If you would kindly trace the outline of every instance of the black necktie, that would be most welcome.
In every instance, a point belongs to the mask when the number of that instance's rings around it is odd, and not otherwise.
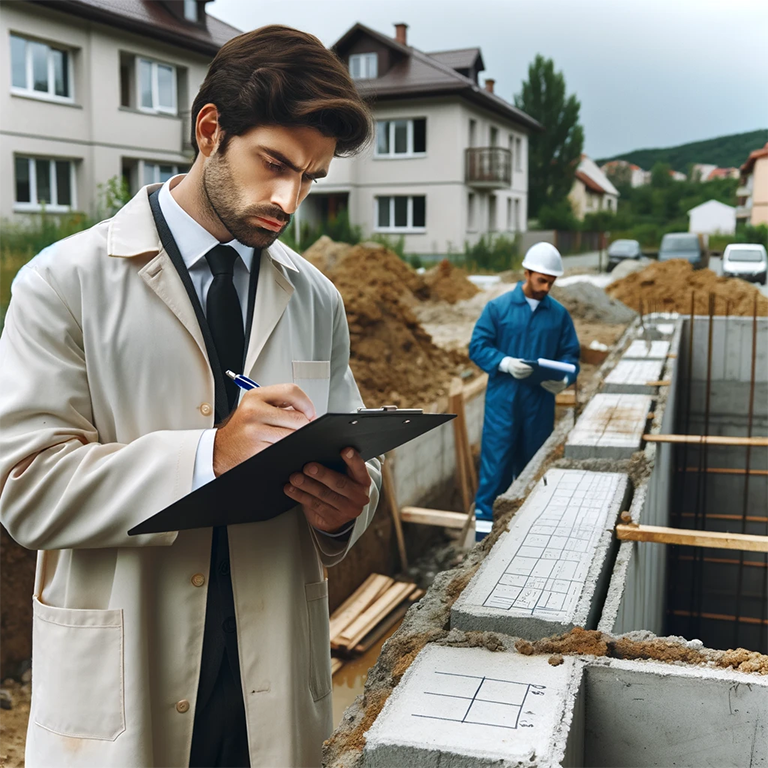
[[[222,373],[231,370],[238,374],[242,372],[244,352],[244,335],[241,304],[233,282],[233,268],[238,255],[237,251],[229,246],[218,244],[205,255],[214,278],[209,289],[207,299],[207,320],[215,346]],[[238,399],[239,389],[225,374],[225,385],[230,411],[234,409]]]

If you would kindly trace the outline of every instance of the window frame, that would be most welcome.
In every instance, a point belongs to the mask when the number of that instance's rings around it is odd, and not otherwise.
[[[514,154],[513,167],[516,172],[522,172],[523,170],[521,159],[522,153],[522,138],[515,136],[515,150]]]
[[[374,231],[380,233],[413,234],[422,234],[426,233],[427,229],[426,221],[427,217],[426,206],[426,195],[385,195],[374,195]],[[405,227],[400,227],[396,226],[392,223],[395,219],[395,198],[406,198],[407,202],[407,223]],[[424,198],[424,226],[413,226],[413,202],[415,197]],[[379,200],[383,198],[388,198],[390,202],[389,205],[389,216],[390,226],[383,227],[379,223]]]
[[[178,117],[179,113],[178,106],[178,69],[176,65],[139,55],[135,55],[135,70],[136,106],[137,110],[146,114],[160,114]],[[170,108],[158,105],[159,90],[158,71],[159,67],[166,67],[172,70],[172,86],[174,107]],[[149,63],[151,67],[151,83],[153,107],[147,107],[142,105],[141,76],[141,62]]]
[[[180,165],[176,162],[167,162],[152,160],[139,159],[138,164],[139,189],[152,184],[164,183],[160,178],[160,166],[170,166],[173,170],[169,179],[185,171],[180,171]],[[153,166],[156,168],[155,179],[149,182],[146,181],[146,172],[147,166]]]
[[[77,210],[77,196],[75,160],[71,158],[44,157],[14,154],[14,198],[13,211],[18,212],[29,212],[33,213],[45,211],[52,213],[65,213]],[[57,200],[58,192],[56,172],[56,162],[66,162],[69,166],[70,205],[59,205]],[[28,160],[30,197],[30,202],[19,201],[17,199],[16,160]],[[47,162],[49,166],[49,181],[52,199],[50,203],[40,203],[37,198],[37,162]]]
[[[422,152],[415,152],[413,148],[414,144],[414,123],[418,120],[424,120],[425,147],[427,143],[427,116],[422,117],[390,118],[376,120],[375,126],[374,159],[394,160],[423,158],[427,157],[428,153],[426,149]],[[406,122],[406,144],[407,148],[405,153],[398,153],[394,152],[395,142],[395,122]],[[390,152],[386,153],[379,152],[379,145],[378,141],[380,126],[382,124],[388,124],[388,136]]]
[[[9,32],[9,49],[11,53],[11,94],[55,103],[68,104],[74,104],[74,58],[72,49],[62,46],[52,45],[46,41],[13,32]],[[44,45],[47,49],[47,65],[48,91],[39,91],[34,89],[32,50],[30,43]],[[13,59],[12,46],[10,42],[10,37],[15,37],[25,42],[25,65],[26,87],[17,86],[13,84]],[[54,50],[63,54],[67,61],[67,86],[70,96],[60,96],[55,93],[55,80],[54,65],[52,53]]]
[[[367,53],[350,54],[349,61],[349,69],[350,77],[354,80],[359,80],[376,79],[378,76],[378,54],[375,52],[365,52]],[[353,73],[353,62],[359,65],[361,74],[364,70],[365,74],[355,76]],[[373,67],[370,66],[373,61]]]

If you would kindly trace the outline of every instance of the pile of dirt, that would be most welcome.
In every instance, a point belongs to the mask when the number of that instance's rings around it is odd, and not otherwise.
[[[426,272],[424,277],[430,291],[430,298],[437,301],[443,301],[454,305],[457,301],[469,299],[479,293],[480,289],[468,279],[468,273],[464,270],[451,264],[447,259],[443,259],[436,267]]]
[[[336,242],[326,235],[323,235],[311,246],[303,252],[302,256],[320,270],[324,273],[335,266],[340,257],[344,256],[352,247],[351,245],[343,242]]]
[[[715,314],[752,316],[754,303],[757,296],[757,315],[768,316],[768,297],[762,295],[756,287],[740,279],[720,277],[708,269],[695,271],[687,260],[676,259],[664,262],[655,262],[643,269],[609,285],[606,290],[609,295],[640,312],[641,301],[645,310],[675,311],[685,315],[691,312],[691,296],[694,295],[694,314],[709,314],[709,294],[715,294]]]
[[[424,280],[395,254],[377,243],[362,243],[336,255],[335,264],[325,272],[342,294],[345,304],[350,333],[351,353],[350,364],[364,400],[368,405],[393,404],[403,407],[424,407],[447,394],[452,377],[472,375],[473,367],[464,353],[439,349],[414,315],[411,305],[425,299],[430,293]]]
[[[582,281],[563,286],[553,285],[551,296],[564,305],[573,318],[595,323],[614,324],[627,324],[635,318],[636,313],[620,300],[611,297],[601,288],[588,281]]]

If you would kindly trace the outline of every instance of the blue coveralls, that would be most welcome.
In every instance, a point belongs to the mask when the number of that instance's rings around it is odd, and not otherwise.
[[[507,373],[498,371],[499,362],[506,356],[524,359],[546,358],[576,364],[576,374],[568,375],[569,385],[578,376],[580,347],[573,323],[567,310],[553,298],[546,296],[532,312],[523,292],[521,282],[514,289],[489,302],[475,326],[469,348],[469,357],[489,375],[486,395],[479,484],[476,500],[477,519],[492,520],[492,505],[497,496],[507,489],[552,432],[554,426],[555,396],[543,389],[539,383],[533,384],[526,379],[519,380]]]

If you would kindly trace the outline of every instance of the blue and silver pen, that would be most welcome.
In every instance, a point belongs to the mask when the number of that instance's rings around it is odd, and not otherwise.
[[[232,370],[227,370],[226,375],[233,380],[234,383],[243,390],[250,390],[261,387],[258,383],[247,377],[240,374],[235,374]]]

